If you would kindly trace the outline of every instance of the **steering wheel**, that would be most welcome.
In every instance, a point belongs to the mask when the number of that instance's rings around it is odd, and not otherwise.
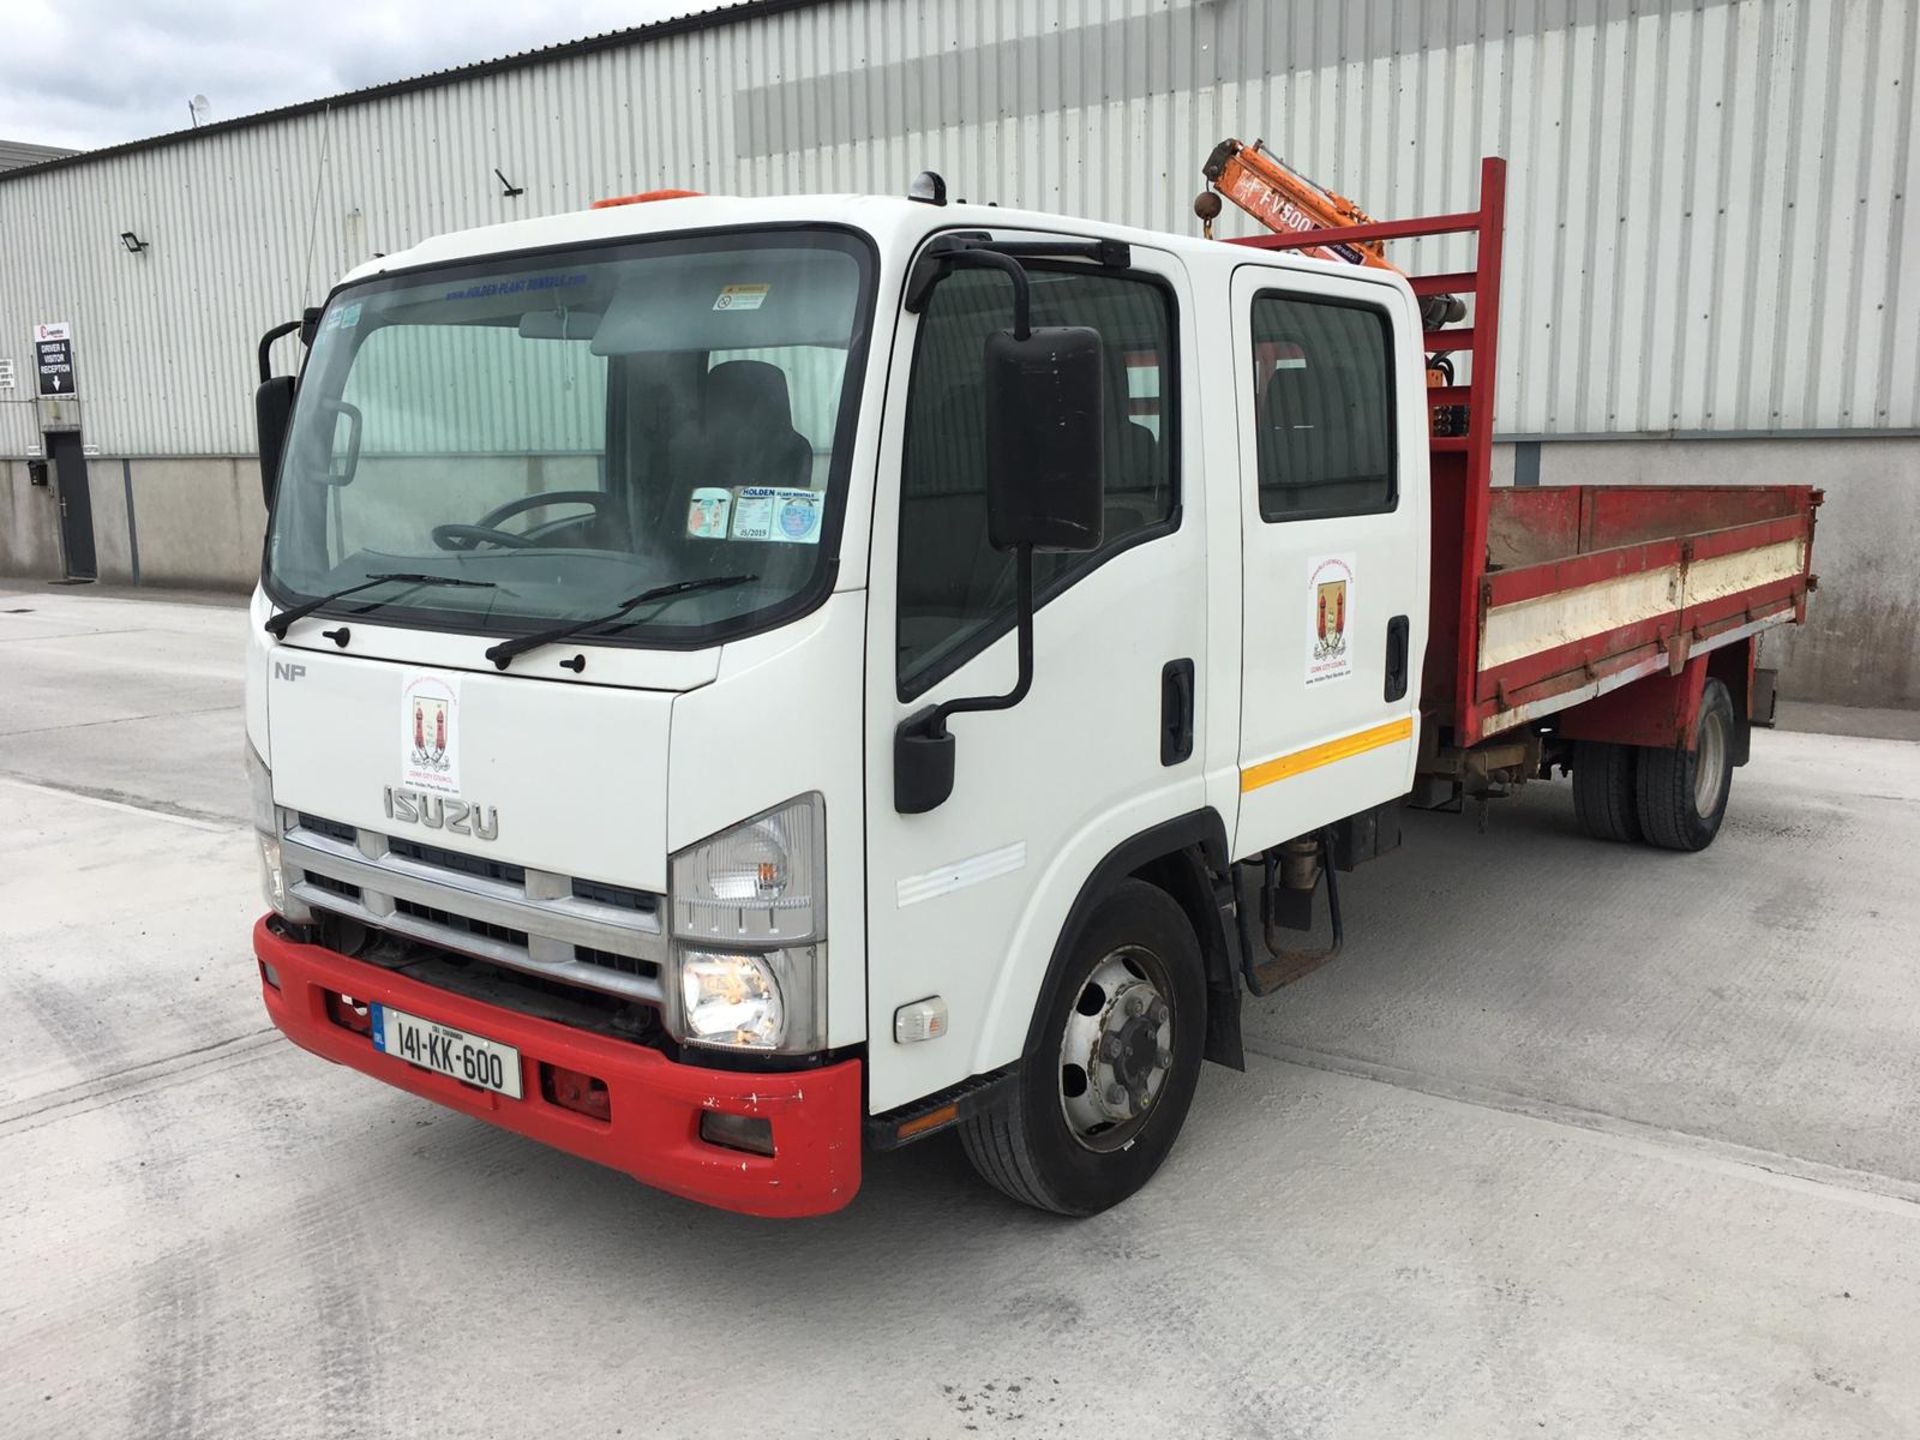
[[[543,492],[514,498],[488,511],[473,524],[444,524],[433,527],[431,535],[436,545],[446,550],[467,551],[482,543],[491,543],[507,548],[530,548],[538,545],[541,533],[557,526],[575,523],[580,517],[570,517],[538,526],[523,535],[498,529],[500,522],[526,511],[559,504],[584,504],[593,509],[596,517],[607,512],[614,503],[614,497],[606,491],[594,490]]]
[[[478,524],[447,523],[434,526],[430,534],[435,544],[443,549],[453,551],[469,551],[486,542],[513,549],[535,548],[539,543],[537,539]]]

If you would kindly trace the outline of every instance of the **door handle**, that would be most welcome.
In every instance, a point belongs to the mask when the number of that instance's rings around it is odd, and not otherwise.
[[[1409,621],[1406,615],[1391,617],[1388,623],[1384,692],[1384,698],[1388,703],[1402,700],[1406,696],[1409,682],[1408,665]]]
[[[1192,658],[1181,658],[1163,665],[1160,757],[1163,767],[1181,764],[1192,756],[1193,748],[1195,667]]]

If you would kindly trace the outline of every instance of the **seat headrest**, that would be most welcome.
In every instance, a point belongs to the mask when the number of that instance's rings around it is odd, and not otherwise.
[[[744,422],[759,425],[777,424],[781,428],[791,429],[791,409],[786,375],[780,368],[768,362],[753,360],[733,360],[714,366],[707,374],[706,414],[709,425],[733,426]]]

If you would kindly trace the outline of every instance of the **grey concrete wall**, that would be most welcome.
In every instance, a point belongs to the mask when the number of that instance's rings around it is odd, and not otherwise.
[[[259,573],[265,517],[257,460],[250,456],[220,458],[136,459],[130,461],[134,516],[143,584],[247,589]],[[97,500],[110,487],[117,495],[124,490],[120,461],[112,459],[95,462],[92,490]],[[102,514],[96,508],[96,545],[102,548],[103,577],[106,546],[101,544]],[[124,531],[126,513],[122,505],[117,512]]]
[[[1540,484],[1810,484],[1827,492],[1817,523],[1813,567],[1820,580],[1805,625],[1773,632],[1763,643],[1763,663],[1778,668],[1783,697],[1852,706],[1920,708],[1920,438],[1776,438],[1752,439],[1544,442],[1541,447]],[[1505,446],[1495,474],[1512,474],[1512,447]]]
[[[29,482],[27,461],[0,459],[0,577],[55,578],[63,573],[58,524],[58,497],[52,486],[34,487]]]

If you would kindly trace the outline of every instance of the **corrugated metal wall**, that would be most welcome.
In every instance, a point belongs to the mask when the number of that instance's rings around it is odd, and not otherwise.
[[[0,346],[29,381],[27,327],[37,319],[74,322],[88,440],[110,455],[248,452],[253,341],[357,260],[444,230],[579,206],[597,195],[668,185],[744,193],[843,190],[896,192],[923,166],[945,172],[957,194],[1188,231],[1200,160],[1221,136],[1264,137],[1302,169],[1386,216],[1468,205],[1481,152],[1511,160],[1499,430],[1511,434],[1920,428],[1920,234],[1904,218],[1915,167],[1913,89],[1920,80],[1920,23],[1911,0],[1699,0],[1695,3],[1339,0],[834,0],[805,9],[534,65],[0,183]],[[30,406],[0,403],[0,453],[19,454],[31,433]],[[153,248],[129,255],[117,237],[130,228]],[[494,166],[527,193],[504,199]]]

